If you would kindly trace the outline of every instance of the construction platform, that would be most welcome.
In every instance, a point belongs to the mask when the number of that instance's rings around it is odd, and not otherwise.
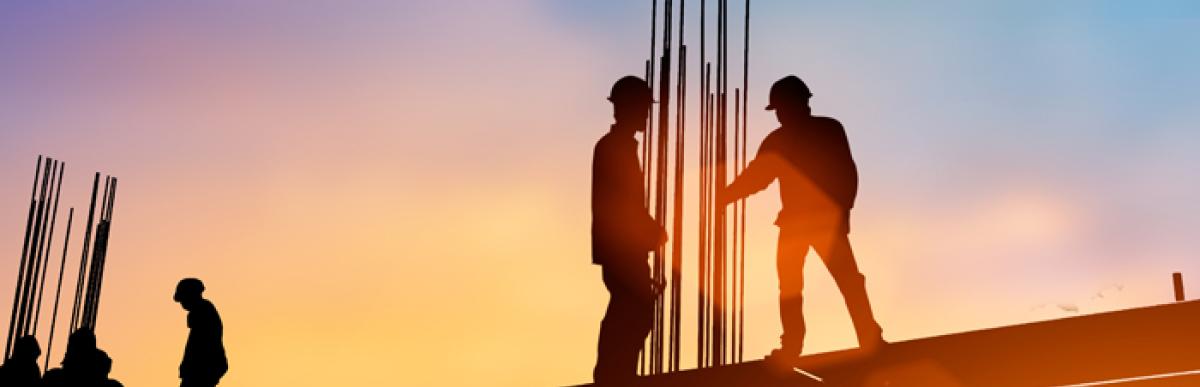
[[[637,386],[867,386],[871,387],[1008,386],[1200,386],[1200,300],[1168,304],[958,333],[893,343],[874,353],[857,350],[846,350],[803,356],[798,364],[802,372],[759,360],[732,365],[676,372],[639,378]]]

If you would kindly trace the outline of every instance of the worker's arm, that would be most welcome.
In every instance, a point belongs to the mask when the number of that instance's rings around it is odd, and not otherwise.
[[[622,159],[627,156],[610,149],[597,148],[593,161],[592,214],[598,237],[604,245],[621,248],[627,251],[649,251],[657,247],[664,238],[664,231],[643,205],[643,199],[636,194],[637,189],[629,184],[641,184],[640,174],[636,166],[638,162]]]
[[[771,143],[772,138],[765,139],[755,157],[741,174],[735,178],[733,182],[718,193],[718,199],[721,206],[758,192],[766,188],[779,176],[779,172],[786,162],[773,147]]]

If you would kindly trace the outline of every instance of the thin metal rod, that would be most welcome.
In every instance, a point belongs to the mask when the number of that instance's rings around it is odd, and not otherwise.
[[[652,114],[648,114],[646,126],[642,139],[643,155],[642,160],[645,183],[644,194],[644,206],[649,207],[653,191],[652,180],[653,162],[651,141],[653,137],[654,120]],[[653,88],[655,77],[655,60],[657,48],[657,0],[651,0],[650,50],[647,65],[647,73],[646,80],[648,85]],[[654,345],[654,332],[657,327],[657,315],[652,326],[647,345],[643,345],[640,362],[642,375],[651,374],[653,369]],[[650,113],[653,113],[653,106],[649,106]]]
[[[668,356],[667,371],[678,371],[680,362],[679,355],[680,343],[680,305],[682,280],[680,275],[682,266],[682,215],[683,162],[684,122],[683,118],[684,88],[686,81],[686,47],[684,43],[685,12],[686,0],[681,0],[680,4],[677,43],[679,57],[676,72],[676,104],[675,108],[676,122],[676,128],[674,153],[675,159],[673,191],[672,220],[671,273],[669,329]]]
[[[111,190],[109,191],[108,200],[106,208],[107,212],[107,217],[103,222],[104,227],[101,246],[99,250],[99,258],[98,271],[93,302],[90,327],[95,331],[98,320],[98,312],[102,293],[104,277],[106,270],[107,254],[112,227],[112,215],[115,202],[116,191],[118,182],[116,178],[111,178]]]
[[[645,205],[649,207],[652,194],[652,170],[653,164],[652,159],[653,151],[652,142],[654,130],[654,119],[652,114],[647,115],[647,124],[646,129],[643,133],[643,139],[642,143],[643,149],[643,171],[645,179]],[[656,66],[655,60],[657,56],[657,0],[651,0],[652,5],[651,12],[651,20],[650,49],[647,67],[647,73],[646,80],[648,85],[653,88],[655,84],[656,74]],[[653,106],[648,108],[653,112]]]
[[[716,162],[716,186],[718,194],[726,183],[727,121],[725,79],[727,71],[727,65],[724,59],[726,48],[725,42],[727,33],[725,22],[727,15],[725,0],[719,0],[718,5],[718,68],[717,73],[718,83],[717,87]],[[725,320],[727,306],[725,297],[726,289],[725,285],[726,277],[726,240],[725,207],[718,201],[715,211],[715,271],[715,280],[716,314],[714,324],[714,353],[716,366],[725,364]]]
[[[99,212],[99,219],[96,226],[96,232],[90,264],[83,309],[82,314],[82,326],[91,329],[92,325],[94,308],[95,288],[101,262],[100,258],[102,253],[105,228],[105,219],[107,200],[111,184],[111,179],[106,176]]]
[[[9,326],[9,330],[6,337],[6,344],[5,348],[4,359],[7,360],[11,354],[11,347],[16,335],[15,329],[18,312],[18,306],[22,288],[23,276],[27,262],[27,256],[31,238],[31,233],[34,220],[35,210],[37,206],[37,196],[36,198],[39,176],[42,169],[42,161],[43,157],[39,155],[37,160],[33,185],[31,192],[31,201],[27,217],[27,221],[22,251],[19,262],[18,274]]]
[[[42,254],[44,256],[42,266],[38,288],[36,295],[36,307],[34,315],[34,320],[32,332],[36,335],[39,325],[41,308],[45,286],[46,274],[49,269],[50,247],[52,246],[61,192],[63,177],[65,173],[65,163],[60,163],[54,196],[49,236]]]
[[[36,270],[42,238],[44,228],[49,181],[49,177],[53,175],[53,169],[56,165],[53,159],[48,159],[48,163],[44,166],[42,180],[39,190],[38,206],[31,249],[29,256],[29,264],[27,265],[22,286],[19,312],[17,322],[17,338],[28,334],[29,304],[31,289],[34,285],[33,279],[36,274]]]
[[[1172,279],[1175,299],[1176,302],[1180,302],[1185,301],[1185,296],[1183,282],[1182,277],[1182,273],[1178,272],[1174,272],[1172,275]]]
[[[81,321],[79,321],[82,313],[82,307],[81,303],[84,296],[84,279],[87,271],[89,260],[89,251],[93,227],[95,208],[99,186],[100,173],[96,172],[94,178],[87,221],[85,228],[85,238],[82,247],[82,253],[73,304],[70,331],[73,332],[79,328]]]
[[[741,285],[739,281],[741,277],[739,270],[740,266],[740,256],[737,249],[741,241],[741,234],[740,223],[736,220],[740,219],[740,208],[734,204],[733,209],[731,226],[732,230],[731,275],[731,312],[735,314],[743,308],[739,302],[738,291]],[[735,88],[734,92],[733,137],[734,142],[733,153],[734,177],[740,172],[738,168],[741,159],[740,152],[741,128],[740,124],[741,106],[741,95],[740,88]],[[736,334],[739,328],[737,318],[732,318],[730,323],[731,331],[730,340],[731,352],[731,363],[737,363],[736,350],[738,344],[738,338]]]
[[[109,198],[111,193],[112,179],[106,176],[105,181],[105,186],[100,213],[100,220],[97,225],[96,237],[93,248],[93,253],[89,277],[87,298],[85,302],[85,326],[95,331],[96,310],[100,280],[103,271],[105,250],[107,246],[108,224],[106,216],[110,202]]]
[[[705,59],[706,47],[706,4],[708,0],[700,0],[700,19],[699,23],[700,43],[700,52],[697,60],[701,74],[698,102],[699,104],[700,148],[698,156],[698,185],[699,195],[697,264],[698,269],[697,284],[697,368],[705,367],[705,304],[706,300],[705,293],[706,260],[705,256],[706,234],[706,215],[707,203],[706,190],[707,118],[707,103],[706,92],[707,88]]]
[[[672,55],[672,0],[664,0],[663,42],[659,76],[656,80],[659,82],[659,106],[658,143],[656,155],[655,192],[655,216],[660,227],[665,228],[667,217],[666,206],[668,169],[667,169],[670,120],[671,73]],[[656,302],[656,328],[654,338],[655,345],[654,374],[663,372],[665,313],[665,290],[659,293]],[[664,246],[659,245],[654,251],[655,271],[655,281],[660,284],[665,283],[666,267]]]
[[[749,122],[750,102],[750,0],[745,0],[746,4],[742,48],[742,164],[739,171],[745,171],[750,155],[746,146],[749,136],[745,136],[750,130]],[[743,276],[739,281],[739,298],[738,303],[743,306],[738,311],[738,363],[742,362],[745,356],[745,322],[746,318],[745,305],[746,293],[745,289],[746,239],[746,201],[743,197],[739,204],[742,208],[742,217],[739,221],[742,229],[742,245],[738,247],[741,267],[738,272]]]
[[[73,220],[74,207],[69,209],[69,214],[66,231],[63,243],[63,249],[54,301],[48,342],[46,347],[45,362],[43,370],[48,370],[54,341],[54,336],[58,314],[59,303],[61,295],[62,284]]]

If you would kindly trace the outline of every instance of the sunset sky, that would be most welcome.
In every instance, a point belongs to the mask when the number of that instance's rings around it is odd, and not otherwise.
[[[617,77],[641,73],[649,50],[650,1],[210,1],[0,2],[0,276],[0,311],[10,307],[35,161],[39,153],[67,161],[62,207],[85,211],[93,172],[111,173],[120,179],[98,328],[99,344],[115,359],[112,376],[133,387],[173,385],[187,334],[185,312],[170,299],[178,279],[200,277],[223,318],[231,367],[221,386],[559,385],[589,381],[606,293],[588,253],[591,148],[613,120],[606,94]],[[787,74],[800,75],[814,91],[814,113],[838,118],[846,127],[862,180],[851,236],[886,339],[898,340],[1168,302],[1172,299],[1170,273],[1181,271],[1192,295],[1200,289],[1200,71],[1200,4],[1189,1],[1078,1],[923,2],[922,6],[883,2],[754,1],[752,11],[749,137],[752,149],[778,123],[763,107],[770,83]],[[776,186],[749,200],[747,263],[747,358],[758,358],[776,346],[779,332],[774,265]],[[818,259],[809,260],[807,280],[808,353],[850,347],[855,341],[841,297]],[[695,208],[695,117],[689,117],[687,208]],[[694,273],[695,226],[683,234],[687,272]],[[698,45],[697,1],[688,1],[688,40]],[[741,2],[735,1],[731,28],[741,31]],[[72,239],[69,262],[78,262],[81,237]],[[57,337],[51,364],[61,360],[63,341]],[[694,321],[684,318],[684,337],[694,337]],[[740,33],[732,36],[731,49],[740,54]],[[697,46],[687,58],[695,75]]]

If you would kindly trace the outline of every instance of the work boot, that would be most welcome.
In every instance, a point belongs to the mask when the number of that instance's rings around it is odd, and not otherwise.
[[[797,366],[799,362],[801,353],[800,349],[785,348],[774,349],[770,354],[766,356],[764,360],[768,363],[782,368],[791,369]]]
[[[864,340],[860,338],[860,343],[859,350],[867,354],[874,355],[882,351],[889,343],[879,335],[874,335],[876,336]]]

